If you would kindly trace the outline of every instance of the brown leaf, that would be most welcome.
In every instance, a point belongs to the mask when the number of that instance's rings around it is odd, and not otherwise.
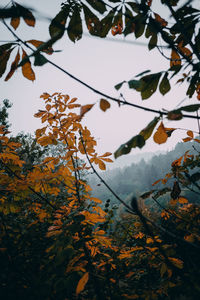
[[[6,70],[7,64],[10,57],[10,55],[13,49],[10,49],[10,50],[3,52],[1,56],[0,57],[0,77],[3,75]]]
[[[168,136],[166,132],[165,128],[162,122],[161,122],[158,128],[153,137],[154,141],[159,144],[165,143],[167,140]]]
[[[34,40],[28,40],[27,43],[29,43],[36,47],[37,48],[38,48],[44,44],[46,44],[42,41],[36,40],[32,39]],[[42,50],[40,51],[46,52],[44,53],[51,55],[53,53],[53,49],[52,47],[48,47]]]
[[[101,110],[105,111],[104,112],[108,109],[110,108],[110,104],[107,100],[103,99],[101,99],[100,102],[100,106]]]
[[[90,273],[86,272],[79,281],[76,289],[76,295],[79,295],[81,291],[82,292],[84,289],[86,284],[87,284],[89,278],[89,274]]]
[[[91,110],[94,105],[95,104],[89,104],[81,106],[80,112],[80,116],[81,118],[90,110]]]
[[[168,24],[168,22],[162,18],[160,17],[161,16],[155,13],[154,12],[155,17],[155,20],[159,23],[161,23],[159,24],[163,27],[166,27]]]
[[[19,49],[17,53],[17,54],[14,60],[11,65],[11,68],[5,79],[5,81],[8,81],[12,76],[16,70],[20,59]]]
[[[31,10],[30,12],[27,8],[26,11],[26,15],[24,16],[23,17],[24,20],[27,25],[33,27],[35,26],[35,18],[31,12]]]
[[[175,65],[181,65],[181,60],[180,56],[176,51],[172,50],[171,54],[170,67],[174,66]]]
[[[22,68],[22,72],[23,76],[29,80],[30,80],[34,81],[35,79],[35,74],[31,67],[31,64],[29,60],[24,64],[23,64]],[[27,54],[23,49],[22,60],[27,56]]]
[[[11,20],[10,25],[16,30],[18,27],[20,23],[20,17],[15,17],[11,18]]]

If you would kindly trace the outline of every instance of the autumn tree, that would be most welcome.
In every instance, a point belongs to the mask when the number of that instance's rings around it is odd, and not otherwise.
[[[16,296],[24,299],[179,299],[184,294],[189,299],[199,298],[199,205],[190,203],[183,193],[183,187],[190,189],[199,197],[199,150],[196,156],[191,155],[188,151],[172,163],[172,168],[166,176],[154,183],[155,188],[141,195],[140,201],[150,197],[160,206],[159,197],[167,193],[169,200],[168,207],[162,207],[161,216],[151,215],[144,205],[133,197],[130,203],[126,203],[102,178],[96,169],[105,170],[107,162],[111,162],[109,151],[99,156],[95,149],[96,141],[87,127],[83,127],[82,123],[85,113],[92,113],[93,104],[81,105],[75,98],[59,93],[50,94],[44,93],[41,97],[44,102],[44,109],[37,112],[34,117],[40,118],[44,126],[36,130],[35,137],[38,144],[42,147],[61,144],[65,151],[57,155],[47,156],[38,161],[33,158],[29,163],[29,167],[24,168],[23,145],[9,137],[6,124],[2,123],[0,128],[1,150],[0,156],[1,174],[0,184],[1,190],[1,260],[4,264],[5,271],[2,275],[2,290],[4,295],[11,299]],[[155,143],[161,144],[166,142],[177,128],[170,128],[165,125],[166,121],[178,121],[184,118],[193,119],[199,126],[198,103],[178,107],[170,111],[153,109],[129,102],[121,96],[116,98],[106,94],[89,85],[49,59],[47,55],[54,55],[54,44],[66,34],[72,42],[76,42],[82,38],[83,28],[87,28],[89,34],[103,38],[110,34],[114,37],[118,35],[126,36],[131,35],[136,39],[143,37],[147,39],[149,52],[155,48],[169,61],[169,67],[156,73],[146,70],[128,81],[123,80],[114,87],[119,91],[124,84],[138,92],[143,100],[150,99],[158,89],[162,96],[170,91],[174,79],[187,85],[186,97],[190,98],[194,96],[200,101],[199,61],[200,38],[199,19],[200,11],[192,1],[181,4],[179,0],[161,0],[161,5],[167,9],[171,17],[170,22],[155,11],[155,0],[127,1],[110,0],[105,2],[89,0],[83,1],[68,0],[62,3],[59,11],[49,24],[49,38],[45,41],[33,39],[24,40],[17,30],[22,20],[30,27],[34,27],[38,17],[32,10],[13,1],[5,8],[0,8],[0,17],[5,28],[12,33],[14,40],[0,45],[0,76],[9,81],[19,67],[27,80],[36,80],[34,68],[48,63],[102,97],[99,102],[100,109],[105,112],[111,108],[111,102],[154,113],[154,119],[134,137],[120,146],[114,154],[115,158],[127,154],[135,147],[142,148],[152,135]],[[119,222],[120,230],[109,235],[107,229],[112,220],[112,210],[108,201],[104,210],[100,200],[91,196],[90,188],[81,174],[88,169],[92,171],[126,209],[129,222]],[[194,132],[187,128],[184,142],[194,140],[198,146],[199,139],[195,137]],[[174,181],[171,188],[155,189],[158,182],[166,183],[170,178]],[[166,47],[171,50],[170,56],[164,52]],[[5,276],[6,272],[12,274],[11,279]],[[14,61],[9,61],[14,53]],[[33,269],[29,270],[29,262]]]

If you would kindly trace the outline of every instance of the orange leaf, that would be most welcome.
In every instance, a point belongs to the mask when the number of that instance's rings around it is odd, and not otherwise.
[[[112,155],[112,153],[111,152],[107,152],[105,153],[99,157],[103,158],[101,157],[106,157]]]
[[[188,200],[187,199],[183,197],[179,197],[178,199],[179,203],[183,204],[187,204],[188,202]]]
[[[98,160],[98,164],[100,169],[102,170],[106,170],[106,166],[104,162],[100,160]]]
[[[188,137],[183,139],[182,138],[183,142],[187,142],[192,140],[192,138]]]
[[[152,238],[147,238],[146,241],[147,244],[153,243],[154,242]]]
[[[172,50],[171,54],[170,67],[174,66],[175,65],[181,65],[181,60],[180,56],[176,51]]]
[[[103,99],[101,99],[100,102],[100,106],[101,110],[105,111],[104,112],[108,109],[110,108],[110,104],[107,100]]]
[[[79,281],[76,289],[76,295],[80,295],[78,294],[83,291],[85,287],[86,283],[87,284],[89,278],[89,274],[90,273],[86,272]]]
[[[192,139],[194,136],[194,135],[192,131],[190,130],[188,130],[187,133],[187,135],[191,137]]]
[[[189,242],[193,243],[195,239],[194,240],[194,236],[195,235],[192,234],[184,236],[184,239]]]
[[[13,62],[11,66],[11,68],[5,79],[5,81],[8,81],[12,76],[16,70],[20,59],[19,49],[18,51],[14,61]]]
[[[20,23],[20,18],[18,17],[15,17],[11,18],[11,20],[10,25],[16,30],[18,27]]]
[[[165,143],[167,140],[168,136],[166,132],[165,128],[162,122],[161,122],[158,128],[153,137],[154,141],[159,144]]]
[[[180,166],[181,164],[181,163],[183,156],[181,156],[181,157],[172,162],[172,164],[170,165],[175,166]]]
[[[181,261],[181,260],[177,258],[169,257],[169,259],[177,268],[182,269],[183,267],[183,261]]]
[[[151,185],[153,186],[160,182],[162,180],[160,179],[156,181]]]
[[[35,79],[35,74],[31,67],[31,64],[29,60],[22,66],[22,72],[23,76],[29,80],[30,80],[34,81]],[[27,55],[27,54],[23,49],[22,59],[24,59]]]
[[[88,105],[81,106],[80,112],[80,116],[81,118],[90,110],[91,110],[94,105],[95,104],[86,104]]]

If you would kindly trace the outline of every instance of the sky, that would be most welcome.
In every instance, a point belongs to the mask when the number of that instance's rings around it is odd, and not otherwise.
[[[157,92],[147,100],[142,100],[139,93],[129,89],[125,86],[118,92],[113,88],[116,84],[124,80],[129,80],[142,71],[150,69],[153,73],[169,68],[169,62],[161,56],[157,50],[148,51],[147,46],[141,46],[139,42],[148,43],[145,39],[137,39],[132,35],[127,38],[109,36],[109,40],[91,37],[84,35],[82,39],[75,43],[71,42],[65,33],[63,38],[54,45],[54,50],[63,50],[47,57],[80,79],[97,89],[110,95],[118,98],[121,91],[126,100],[133,103],[156,109],[164,109],[171,110],[184,100],[183,105],[188,105],[192,103],[197,103],[196,97],[189,99],[185,99],[186,86],[175,84],[171,91],[164,97]],[[20,68],[9,81],[5,82],[3,76],[0,81],[1,101],[6,98],[13,103],[9,116],[13,135],[21,131],[33,133],[37,128],[42,127],[38,119],[33,116],[38,110],[44,108],[40,95],[44,92],[52,93],[57,92],[67,94],[71,97],[77,97],[81,105],[95,103],[93,109],[85,115],[83,122],[90,129],[98,144],[97,149],[99,153],[116,151],[119,146],[138,133],[156,116],[152,113],[141,111],[135,108],[123,106],[119,107],[116,103],[110,101],[112,108],[103,113],[99,107],[100,97],[50,65],[47,64],[41,67],[33,67],[36,74],[36,81],[32,82],[23,77]],[[53,17],[60,11],[60,0],[37,0],[33,1],[23,0],[18,0],[19,3],[28,7],[30,6],[36,10],[35,15],[39,12],[40,18],[34,29],[22,24],[16,32],[23,40],[35,39],[44,41],[48,39],[48,19]],[[166,144],[157,145],[150,139],[142,150],[133,148],[131,154],[142,152],[155,152],[159,150],[170,150],[187,134],[184,130],[176,130]],[[197,130],[197,122],[189,119],[177,122],[164,121],[166,127],[174,127]],[[13,40],[12,36],[0,22],[0,40]],[[160,9],[159,0],[154,0],[154,8],[159,13]],[[9,2],[1,0],[0,7],[4,6]]]

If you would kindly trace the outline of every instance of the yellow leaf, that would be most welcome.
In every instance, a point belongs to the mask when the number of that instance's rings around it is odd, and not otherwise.
[[[18,17],[15,17],[11,18],[11,20],[10,25],[16,30],[18,27],[20,23],[20,18]]]
[[[31,67],[31,64],[29,60],[24,64],[23,64],[22,68],[22,72],[23,76],[29,80],[35,81],[33,80],[35,80],[35,74]],[[23,49],[22,59],[24,59],[27,55],[27,54]]]
[[[110,104],[107,100],[103,99],[101,99],[100,102],[100,106],[101,110],[105,111],[104,112],[108,109],[110,108]]]
[[[90,273],[86,272],[79,281],[76,289],[76,295],[80,295],[78,294],[83,291],[85,287],[86,283],[87,284],[89,278],[89,274]]]
[[[147,244],[153,243],[154,242],[152,238],[147,238],[146,241]]]
[[[161,122],[158,128],[153,137],[154,141],[159,144],[165,143],[167,140],[168,136],[166,132],[165,128],[162,122]]]

